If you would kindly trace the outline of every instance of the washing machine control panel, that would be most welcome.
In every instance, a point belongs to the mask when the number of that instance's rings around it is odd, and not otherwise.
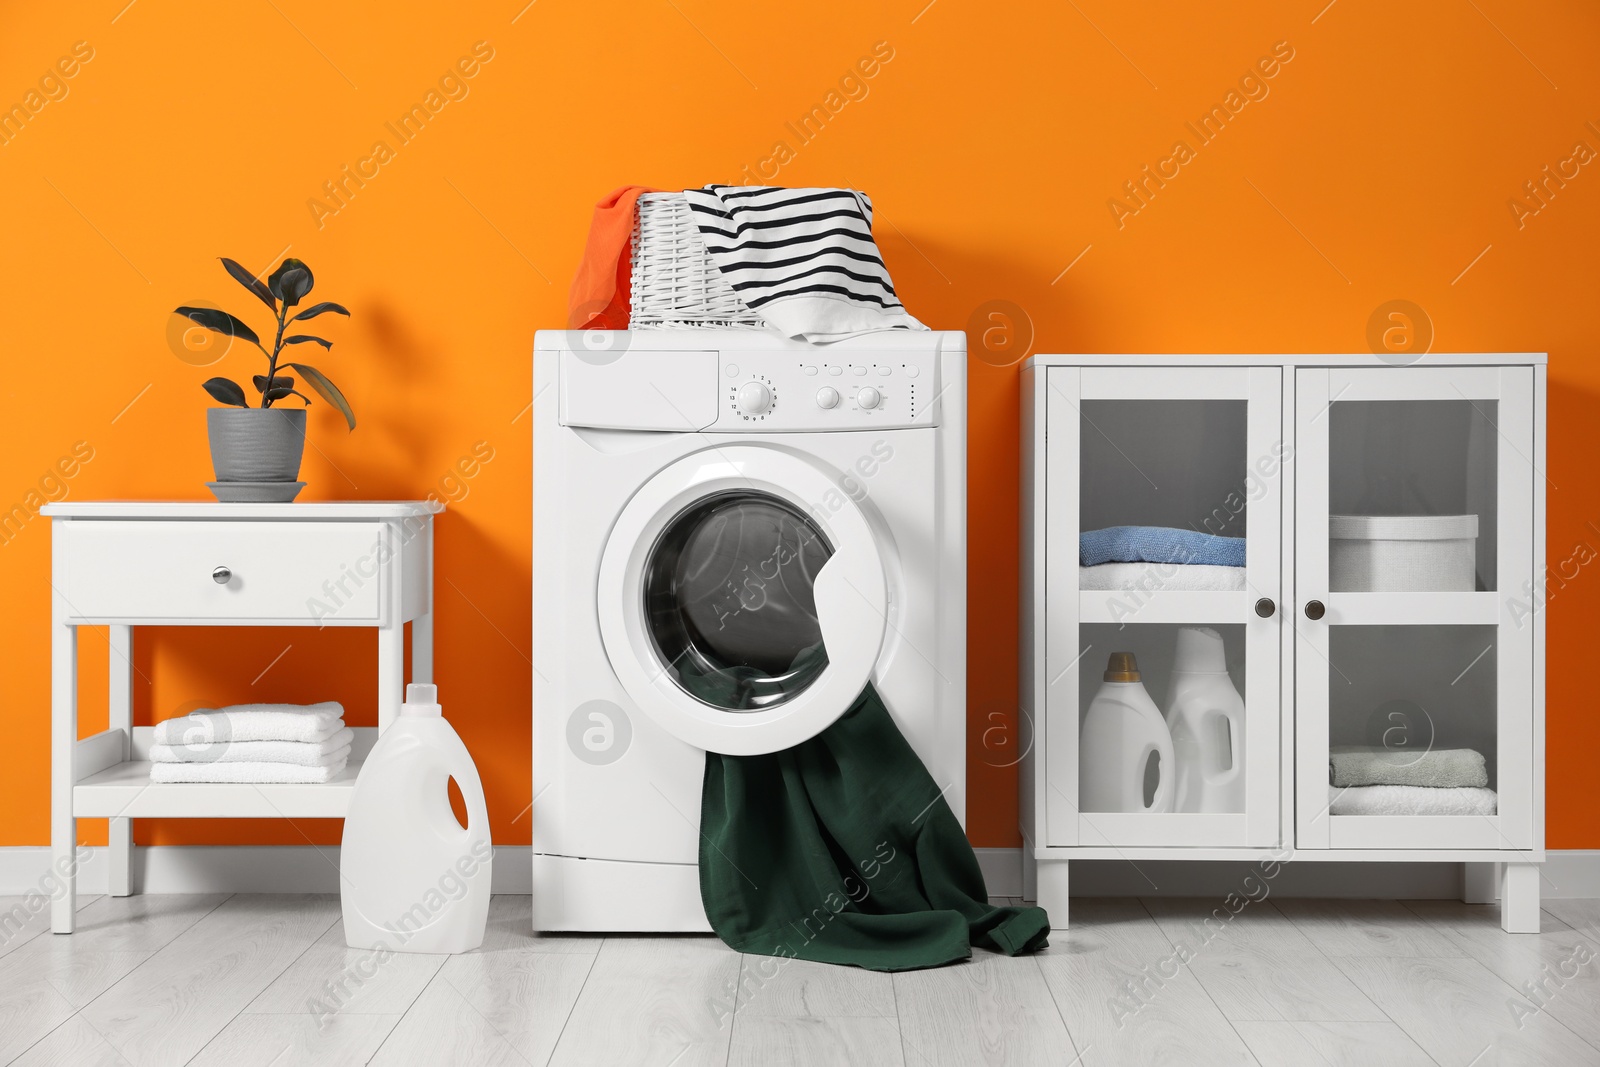
[[[560,418],[564,425],[595,428],[689,432],[804,432],[883,429],[938,425],[941,347],[937,341],[892,344],[842,342],[824,347],[787,343],[782,348],[709,344],[694,348],[633,343],[635,335],[597,331],[573,331],[582,343],[560,350]]]
[[[937,352],[847,352],[842,344],[799,355],[769,352],[739,352],[725,349],[718,353],[721,399],[717,420],[711,428],[720,431],[804,431],[928,426],[937,424],[938,362]]]

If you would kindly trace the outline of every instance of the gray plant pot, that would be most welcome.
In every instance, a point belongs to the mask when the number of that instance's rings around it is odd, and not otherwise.
[[[207,410],[208,437],[215,475],[218,482],[293,482],[297,479],[304,449],[306,429],[306,411],[302,408],[275,407],[266,409],[256,408],[214,407]]]

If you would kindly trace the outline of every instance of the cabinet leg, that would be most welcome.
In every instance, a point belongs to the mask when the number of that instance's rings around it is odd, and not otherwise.
[[[1036,890],[1037,904],[1048,912],[1051,930],[1064,930],[1068,928],[1068,875],[1069,863],[1065,860],[1052,860],[1036,864]]]
[[[1499,864],[1494,862],[1467,862],[1462,864],[1463,870],[1463,885],[1461,899],[1465,904],[1492,904],[1496,901],[1499,889]]]
[[[1504,863],[1501,879],[1501,924],[1507,933],[1539,933],[1541,924],[1539,869],[1535,863]]]
[[[109,628],[109,677],[108,728],[122,730],[124,734],[123,759],[130,759],[133,724],[132,707],[133,674],[132,661],[132,626],[112,624]],[[127,818],[108,819],[108,892],[115,897],[131,895],[132,820]]]
[[[76,896],[76,827],[72,807],[74,780],[74,752],[77,740],[77,629],[57,621],[52,634],[52,767],[51,790],[51,872],[59,882],[59,888],[51,897],[51,927],[53,932],[71,934],[75,926]]]
[[[1038,901],[1038,865],[1031,846],[1025,839],[1022,848],[1022,899],[1026,901]]]

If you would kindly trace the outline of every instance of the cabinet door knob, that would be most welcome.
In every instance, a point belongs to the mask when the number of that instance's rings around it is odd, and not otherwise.
[[[211,576],[216,583],[220,585],[225,585],[231,580],[232,574],[230,569],[225,566],[218,566],[213,571]]]
[[[1258,616],[1262,618],[1269,618],[1275,613],[1275,604],[1273,600],[1269,598],[1260,598],[1255,605],[1255,611]]]
[[[1314,621],[1322,619],[1325,615],[1326,609],[1324,604],[1317,600],[1311,600],[1306,603],[1304,610],[1306,617]]]

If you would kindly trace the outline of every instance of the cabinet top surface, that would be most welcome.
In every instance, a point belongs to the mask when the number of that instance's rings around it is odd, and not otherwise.
[[[1162,366],[1183,365],[1206,366],[1327,367],[1461,366],[1513,366],[1544,365],[1548,363],[1547,353],[1428,353],[1407,364],[1392,362],[1404,357],[1382,357],[1368,353],[1311,354],[1040,354],[1029,358],[1024,366]]]
[[[331,520],[369,520],[429,517],[443,509],[427,501],[355,501],[300,503],[227,503],[204,501],[73,501],[49,504],[41,509],[41,514],[54,518],[89,519],[280,520],[324,521]]]

